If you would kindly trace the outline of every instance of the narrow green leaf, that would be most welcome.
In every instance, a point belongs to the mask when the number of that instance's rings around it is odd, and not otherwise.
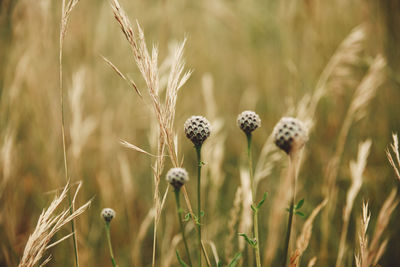
[[[265,201],[267,197],[267,193],[266,191],[263,195],[263,196],[262,200],[258,203],[257,208],[258,209],[262,206]]]
[[[294,213],[302,217],[305,217],[305,214],[303,212],[297,211]]]
[[[222,261],[220,260],[217,265],[217,267],[222,267]]]
[[[295,210],[299,209],[303,206],[304,202],[304,198],[300,200],[295,206]]]
[[[251,210],[252,208],[253,212],[257,212],[258,211],[252,204],[251,206]]]
[[[204,217],[205,214],[204,211],[201,211],[200,214],[201,217]]]
[[[189,267],[189,265],[184,262],[180,256],[178,250],[176,250],[176,255],[178,260],[182,267]]]
[[[234,257],[230,263],[229,263],[227,267],[234,267],[238,264],[241,257],[241,253],[236,253]]]
[[[245,241],[253,247],[255,247],[257,243],[257,242],[249,238],[246,234],[242,233],[239,233],[239,237],[240,236],[244,237]]]

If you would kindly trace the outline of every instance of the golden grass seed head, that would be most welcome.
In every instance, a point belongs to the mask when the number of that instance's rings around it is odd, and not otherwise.
[[[299,120],[295,118],[289,117],[283,117],[276,125],[273,131],[274,142],[279,148],[283,150],[288,154],[301,149],[308,140],[308,132],[304,124]]]
[[[101,216],[105,221],[109,223],[115,216],[115,211],[113,209],[109,208],[104,208],[101,212]]]
[[[259,127],[261,127],[261,120],[259,116],[255,112],[251,111],[243,111],[242,113],[238,115],[237,122],[239,128],[247,134],[249,134]]]
[[[189,180],[187,171],[185,169],[181,168],[172,168],[167,172],[166,179],[175,189],[180,189],[180,187],[186,183]]]
[[[184,130],[187,138],[191,140],[195,146],[201,146],[204,142],[210,135],[211,131],[211,126],[208,120],[205,118],[201,116],[193,116],[186,120],[184,124]]]

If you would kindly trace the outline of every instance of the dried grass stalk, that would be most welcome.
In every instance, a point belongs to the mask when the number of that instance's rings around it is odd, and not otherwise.
[[[151,100],[154,113],[158,123],[159,128],[159,132],[157,154],[157,159],[153,167],[155,188],[154,195],[155,217],[153,243],[153,249],[152,266],[155,266],[155,256],[157,228],[163,204],[160,199],[160,194],[159,187],[161,174],[164,168],[165,158],[163,157],[166,146],[167,147],[172,164],[175,168],[179,166],[177,147],[173,126],[175,114],[177,96],[179,89],[183,86],[190,76],[191,72],[183,73],[184,68],[183,53],[184,41],[175,49],[170,66],[170,72],[167,84],[166,96],[163,104],[159,96],[160,88],[158,65],[158,51],[156,47],[153,47],[151,54],[148,51],[143,32],[138,22],[136,24],[136,29],[134,29],[128,17],[117,0],[112,0],[111,4],[115,18],[119,24],[122,31],[130,45],[136,63],[146,83]],[[193,213],[191,207],[185,188],[183,186],[183,191],[185,199],[191,213]]]
[[[391,147],[393,154],[394,152],[395,158],[394,160],[389,149],[386,149],[386,154],[389,161],[389,162],[393,168],[397,178],[398,182],[400,182],[400,170],[399,172],[400,166],[400,159],[399,144],[398,137],[397,132],[396,134],[392,134],[393,142],[390,147]]]
[[[115,71],[118,75],[132,87],[138,95],[142,98],[142,94],[141,93],[137,87],[136,84],[133,80],[126,77],[112,62],[105,57],[101,55],[102,59]]]
[[[71,214],[68,209],[56,214],[56,211],[66,197],[70,188],[68,183],[64,188],[61,194],[54,199],[47,209],[45,209],[39,217],[35,230],[30,236],[26,244],[22,258],[18,266],[21,267],[33,267],[37,265],[44,255],[47,249],[59,243],[59,241],[49,245],[52,238],[62,227],[84,212],[90,205],[91,201],[88,202],[77,209]],[[49,262],[50,258],[49,256],[41,265],[42,266]],[[80,187],[79,184],[75,194],[74,201],[79,191]],[[65,237],[61,239],[61,241],[66,239]],[[73,233],[66,236],[70,237]]]
[[[65,126],[64,101],[63,73],[63,47],[65,36],[66,36],[67,28],[71,13],[75,6],[78,4],[79,0],[69,0],[67,3],[66,0],[62,0],[62,11],[60,28],[59,43],[59,90],[60,94],[61,116],[61,125],[62,139],[63,153],[64,165],[65,179],[68,184],[69,180],[69,174],[67,156]],[[77,237],[76,235],[74,219],[72,217],[71,223],[71,227],[73,234],[73,243],[74,247],[75,263],[76,267],[79,267],[79,258]],[[70,209],[69,212],[71,216],[74,212],[74,208],[70,201],[71,197],[68,190],[68,197]]]
[[[392,214],[394,210],[398,204],[399,200],[396,200],[397,190],[393,189],[388,197],[385,201],[379,213],[377,221],[371,243],[369,245],[367,234],[366,234],[370,219],[370,214],[368,211],[368,204],[363,204],[363,214],[361,220],[361,226],[358,234],[360,247],[359,252],[355,257],[356,267],[362,267],[377,266],[380,259],[384,253],[388,242],[388,237],[382,241],[383,233],[387,227]]]
[[[342,263],[346,246],[346,240],[350,218],[351,212],[353,207],[354,201],[361,187],[363,180],[363,172],[364,172],[371,145],[371,140],[369,139],[359,144],[358,157],[356,162],[352,161],[350,162],[350,166],[352,183],[347,193],[346,204],[343,210],[343,222],[339,246],[338,255],[336,263],[336,267],[342,266]]]
[[[336,181],[343,152],[345,148],[347,137],[353,122],[360,119],[366,115],[367,106],[376,94],[377,90],[384,81],[384,71],[386,64],[386,62],[382,55],[377,55],[370,67],[369,70],[354,93],[352,101],[347,112],[342,126],[340,130],[334,154],[328,163],[325,172],[325,182],[323,188],[323,193],[329,200],[327,207],[323,213],[322,228],[322,242],[321,257],[324,258],[328,252],[326,248],[330,230],[329,229],[329,223],[336,206],[337,190]]]
[[[386,241],[380,242],[382,238],[384,231],[387,227],[392,214],[398,203],[396,200],[396,196],[397,190],[393,189],[388,197],[385,201],[379,213],[374,233],[371,240],[371,243],[368,250],[368,263],[371,264],[376,265],[383,253],[386,245],[385,246]]]
[[[88,140],[90,136],[95,130],[98,123],[94,116],[90,116],[84,117],[83,113],[83,109],[82,98],[84,90],[84,84],[86,73],[86,69],[82,68],[74,74],[73,79],[72,87],[70,91],[69,100],[71,111],[71,121],[70,128],[71,144],[70,148],[72,151],[72,155],[77,161],[79,157],[84,146]]]
[[[325,199],[314,209],[304,224],[303,228],[300,235],[297,240],[296,245],[296,249],[292,255],[290,259],[290,265],[291,267],[295,267],[299,266],[300,259],[302,255],[307,248],[312,234],[313,223],[317,215],[318,215],[322,208],[324,208],[327,203],[327,199]]]

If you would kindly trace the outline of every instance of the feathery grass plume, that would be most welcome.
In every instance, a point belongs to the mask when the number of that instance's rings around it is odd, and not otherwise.
[[[355,257],[357,267],[362,267],[377,266],[377,265],[385,250],[388,242],[389,237],[382,241],[383,232],[385,231],[389,223],[392,214],[399,202],[396,198],[397,190],[393,189],[384,203],[379,213],[377,221],[374,232],[372,238],[371,243],[368,242],[368,238],[366,234],[370,218],[370,214],[368,211],[368,205],[364,204],[363,207],[363,215],[361,221],[361,226],[358,234],[360,246],[360,251]]]
[[[61,116],[61,125],[62,137],[63,151],[64,163],[65,179],[67,183],[70,179],[69,176],[67,158],[66,138],[65,133],[65,125],[64,102],[64,98],[63,75],[63,45],[67,30],[67,28],[71,13],[75,6],[78,4],[79,0],[69,0],[66,3],[66,0],[62,0],[62,11],[60,27],[59,44],[59,84],[60,94]],[[75,259],[75,266],[78,267],[79,265],[78,244],[75,229],[75,224],[73,218],[71,221],[71,229],[73,236],[73,240]],[[71,204],[71,198],[70,191],[68,191],[68,195],[70,211],[71,216],[74,212],[74,208]]]
[[[178,221],[179,221],[182,237],[186,251],[187,257],[189,262],[189,266],[192,266],[192,263],[188,246],[185,234],[185,230],[184,228],[182,215],[183,211],[180,204],[180,190],[183,185],[188,182],[189,179],[188,174],[186,170],[182,168],[171,168],[167,173],[166,178],[167,182],[171,184],[174,189],[176,203],[177,209]]]
[[[371,215],[368,210],[368,203],[363,205],[363,209],[361,221],[361,226],[358,235],[360,249],[357,255],[355,255],[356,267],[367,267],[373,265],[373,266],[377,265],[385,250],[388,242],[388,238],[382,241],[382,236],[389,223],[390,218],[399,201],[396,201],[396,195],[398,194],[398,190],[392,189],[391,193],[385,201],[379,213],[371,243],[369,245],[367,234],[366,234]],[[393,143],[391,147],[398,160],[398,141],[397,134],[393,134]],[[388,160],[395,172],[397,178],[398,170],[389,150],[387,148],[386,152]]]
[[[393,168],[394,171],[397,179],[400,184],[400,159],[399,144],[397,132],[396,134],[392,134],[393,142],[390,146],[394,155],[395,155],[395,161],[393,158],[391,153],[389,149],[386,149],[386,154],[389,162]]]
[[[186,120],[184,124],[184,131],[187,138],[194,144],[197,156],[197,199],[198,203],[197,208],[197,215],[196,222],[198,230],[198,243],[199,247],[198,256],[198,260],[199,266],[201,266],[202,250],[205,255],[205,250],[202,246],[201,223],[202,212],[201,209],[201,170],[204,163],[202,162],[201,151],[202,146],[206,139],[210,136],[211,132],[211,126],[208,120],[201,116],[192,116]]]
[[[324,208],[327,203],[327,199],[325,199],[315,208],[314,209],[304,224],[300,235],[297,239],[296,244],[296,248],[291,257],[290,258],[290,265],[291,267],[295,267],[299,266],[301,256],[307,248],[312,235],[313,223],[316,217],[319,213],[322,208]]]
[[[301,155],[305,144],[308,140],[308,131],[303,123],[298,119],[287,117],[283,117],[274,128],[273,132],[275,144],[282,150],[286,152],[288,155],[289,160],[288,175],[291,181],[291,186],[290,190],[292,196],[289,208],[289,212],[287,228],[284,247],[282,266],[286,266],[287,262],[290,239],[291,233],[294,210],[294,206],[296,194],[296,185],[301,158]]]
[[[376,222],[374,233],[372,236],[370,245],[368,250],[369,252],[368,259],[368,263],[374,265],[378,264],[379,259],[380,259],[384,252],[388,241],[388,238],[382,241],[383,232],[385,231],[389,223],[392,214],[399,202],[396,198],[396,189],[392,189],[392,190],[388,197],[385,201],[378,215],[377,224]]]
[[[366,24],[362,24],[352,29],[352,30],[348,36],[343,40],[332,56],[327,64],[324,68],[317,82],[315,90],[310,100],[310,104],[308,110],[309,113],[313,118],[318,104],[322,97],[326,96],[328,84],[332,76],[340,69],[341,69],[358,64],[361,60],[361,53],[364,48],[364,42],[366,38]]]
[[[51,244],[49,244],[53,236],[65,225],[84,212],[90,206],[91,200],[77,209],[70,215],[69,209],[63,211],[59,213],[56,212],[57,209],[68,195],[68,191],[70,191],[70,185],[67,183],[60,195],[55,197],[47,209],[44,210],[39,217],[37,224],[34,231],[30,236],[26,244],[22,258],[18,266],[21,267],[35,267],[43,257],[48,248],[52,247],[63,241],[74,234],[72,233]],[[72,201],[73,206],[81,185],[81,183],[79,183]],[[40,265],[43,266],[51,260],[51,255]]]
[[[240,129],[246,134],[247,142],[247,149],[248,165],[250,180],[250,185],[252,196],[252,200],[253,204],[251,205],[253,212],[253,231],[255,242],[254,248],[255,254],[256,263],[257,267],[261,267],[260,248],[259,242],[260,243],[258,231],[258,215],[259,205],[255,204],[256,194],[256,190],[254,186],[254,182],[253,165],[251,145],[252,143],[252,132],[261,126],[261,121],[259,117],[255,112],[251,111],[244,111],[238,115],[237,120],[237,124]]]
[[[354,201],[362,185],[363,179],[363,173],[367,164],[367,160],[372,142],[369,139],[359,144],[358,155],[356,162],[352,161],[350,163],[350,167],[352,183],[347,193],[346,204],[343,210],[343,223],[341,233],[337,259],[336,262],[336,267],[342,266],[342,262],[345,256],[346,242],[347,235],[351,212],[353,207]]]
[[[117,267],[118,266],[116,263],[113,251],[111,239],[110,228],[110,224],[112,220],[115,216],[116,215],[114,210],[110,208],[104,208],[101,212],[101,216],[104,220],[105,222],[106,236],[109,250],[111,261],[113,265],[113,267]]]
[[[362,267],[364,262],[366,263],[368,259],[368,243],[367,230],[369,225],[371,214],[368,209],[368,202],[363,202],[362,212],[361,223],[360,228],[358,233],[358,237],[360,248],[359,252],[355,257],[355,262],[357,267]]]
[[[0,150],[0,158],[2,174],[2,178],[0,182],[0,200],[2,196],[7,184],[11,177],[12,173],[13,167],[15,164],[15,134],[14,130],[11,129],[10,125],[6,130],[4,135],[4,139]]]
[[[95,129],[98,123],[94,116],[83,117],[83,107],[82,100],[84,89],[84,82],[87,70],[82,67],[73,76],[72,87],[70,91],[69,100],[71,111],[71,120],[70,129],[71,143],[70,147],[73,157],[77,160],[79,159],[82,149]]]
[[[154,179],[154,206],[156,210],[153,234],[153,247],[152,266],[155,266],[157,226],[159,221],[162,208],[162,204],[159,187],[160,179],[165,161],[164,155],[165,147],[167,147],[172,164],[175,168],[179,166],[176,140],[173,127],[177,96],[179,90],[189,78],[192,72],[187,72],[183,73],[184,67],[183,54],[184,40],[175,50],[170,69],[170,74],[168,79],[165,99],[163,104],[160,98],[160,85],[158,67],[158,50],[154,46],[150,55],[145,42],[144,34],[138,22],[136,24],[136,29],[133,28],[129,19],[117,0],[112,0],[111,4],[115,18],[119,24],[122,31],[131,47],[136,64],[144,79],[151,99],[153,109],[159,128],[157,155],[158,156],[153,167],[154,171],[153,177]],[[193,214],[188,196],[184,186],[183,191],[189,211]],[[165,198],[168,191],[166,189]]]
[[[348,134],[353,123],[354,122],[363,118],[366,114],[367,106],[376,94],[377,90],[384,81],[385,77],[384,72],[386,64],[385,60],[381,55],[377,55],[375,58],[368,71],[355,91],[352,100],[348,109],[338,136],[337,143],[334,154],[328,163],[325,172],[325,182],[323,186],[323,193],[325,197],[328,197],[328,203],[327,208],[323,211],[322,220],[322,242],[321,257],[324,258],[326,253],[329,253],[326,250],[327,242],[330,232],[329,227],[329,223],[336,206],[337,190],[336,181],[339,169],[341,158],[343,154]]]

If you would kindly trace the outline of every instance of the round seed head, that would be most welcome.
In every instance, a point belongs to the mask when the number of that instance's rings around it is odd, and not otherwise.
[[[191,140],[195,146],[201,146],[206,139],[210,136],[211,128],[209,121],[205,118],[201,116],[193,116],[186,120],[186,121],[184,125],[184,130],[187,138]]]
[[[273,131],[274,142],[279,148],[283,150],[288,154],[301,149],[308,140],[308,132],[304,124],[300,120],[290,117],[283,117],[276,125]]]
[[[115,216],[115,211],[113,209],[109,208],[105,208],[101,211],[101,215],[105,221],[109,223]]]
[[[187,171],[185,169],[181,168],[172,168],[167,172],[166,179],[175,189],[180,189],[181,186],[189,180]]]
[[[255,112],[251,111],[243,111],[242,113],[238,115],[237,122],[239,128],[247,134],[249,134],[256,129],[260,127],[261,127],[261,121],[259,117]]]

